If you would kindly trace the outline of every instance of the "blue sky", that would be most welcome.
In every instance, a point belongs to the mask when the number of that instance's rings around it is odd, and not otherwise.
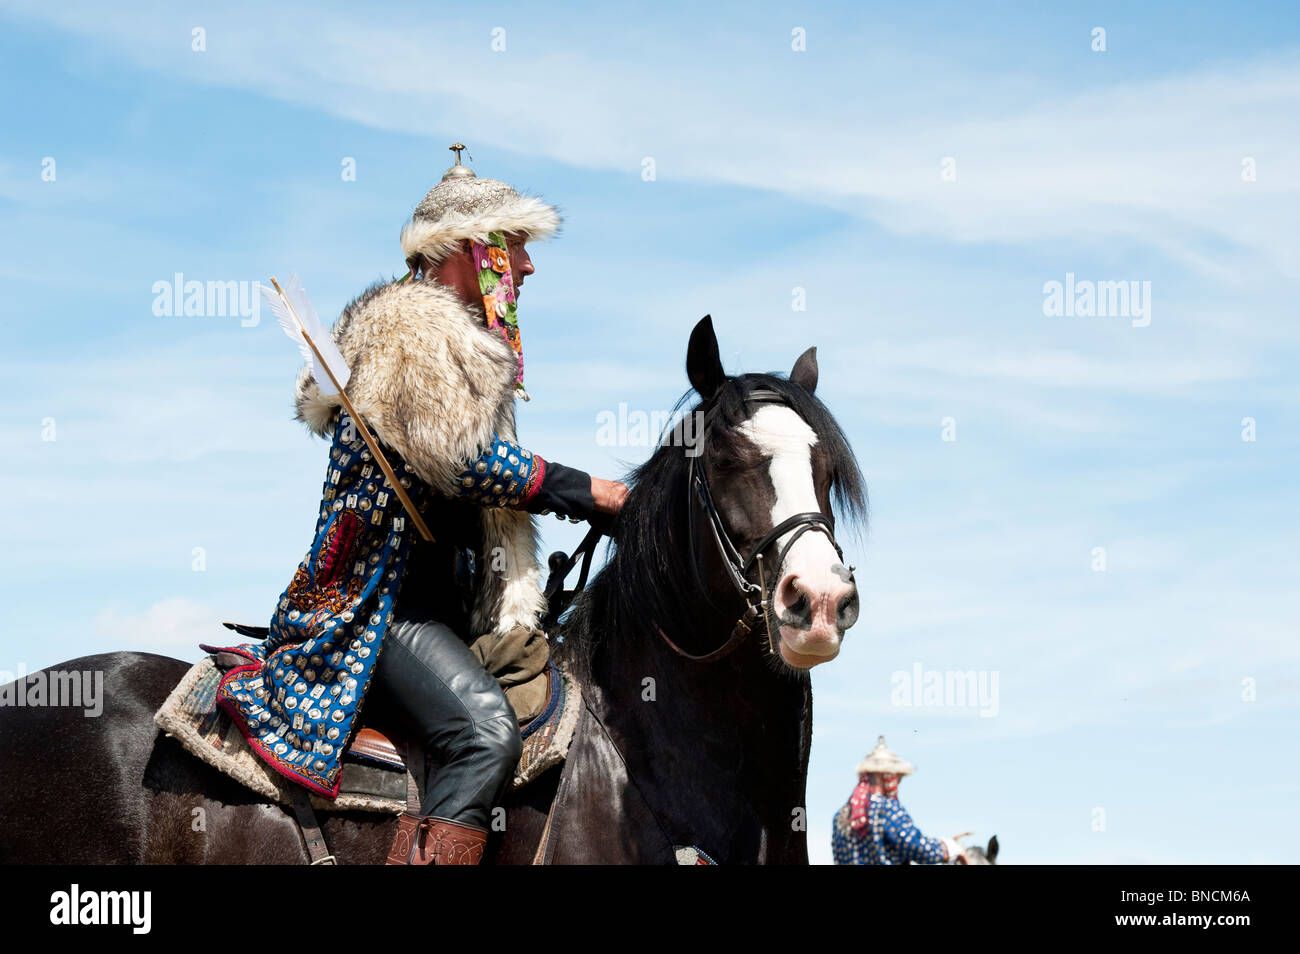
[[[0,214],[3,416],[4,573],[11,591],[0,670],[33,669],[90,652],[137,647],[191,658],[221,619],[264,620],[308,543],[325,453],[289,414],[297,354],[270,320],[154,315],[156,281],[254,281],[296,270],[325,317],[374,280],[402,272],[398,230],[449,161],[447,142],[467,141],[477,170],[556,201],[567,220],[561,237],[537,248],[520,310],[532,403],[519,410],[523,440],[544,455],[614,478],[650,452],[596,442],[601,411],[670,409],[687,385],[681,363],[690,326],[712,312],[728,371],[786,369],[807,345],[819,345],[822,396],[844,426],[870,480],[871,527],[850,545],[864,607],[839,659],[814,671],[816,717],[809,794],[813,859],[829,861],[829,818],[850,792],[854,765],[879,734],[920,767],[900,794],[926,832],[999,834],[1005,862],[1284,862],[1296,853],[1297,608],[1297,330],[1300,32],[1292,5],[1170,5],[914,5],[869,13],[850,5],[652,5],[541,14],[534,6],[227,5],[220,13],[142,4],[0,2]],[[1150,282],[1151,318],[1045,316],[1044,283],[1077,280]],[[997,715],[982,718],[972,707],[896,705],[893,673],[997,672]],[[574,543],[577,530],[546,521],[545,551]],[[1106,28],[1106,51],[1090,49],[1096,26]]]

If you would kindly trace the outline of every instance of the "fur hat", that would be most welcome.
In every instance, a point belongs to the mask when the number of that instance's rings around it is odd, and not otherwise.
[[[911,774],[915,771],[914,766],[894,753],[886,747],[883,735],[878,737],[878,741],[875,747],[858,765],[857,772],[859,776],[870,773],[892,774],[901,776]]]
[[[489,232],[521,233],[534,242],[550,237],[558,231],[561,219],[555,208],[535,197],[522,195],[506,183],[497,180],[477,177],[473,171],[459,162],[459,151],[465,147],[458,143],[450,148],[457,153],[458,162],[444,174],[440,183],[428,192],[416,208],[410,222],[402,229],[401,242],[405,259],[409,265],[415,256],[422,255],[433,264],[440,262],[465,239],[486,243]]]

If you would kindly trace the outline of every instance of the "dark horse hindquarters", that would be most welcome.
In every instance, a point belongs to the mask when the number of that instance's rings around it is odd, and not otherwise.
[[[7,777],[0,787],[0,864],[210,864],[307,863],[307,853],[293,817],[191,755],[155,727],[152,717],[187,670],[189,663],[153,654],[125,652],[89,656],[63,663],[44,672],[103,673],[101,714],[88,717],[80,707],[57,705],[0,707],[0,763]],[[355,863],[382,862],[393,824],[392,818],[332,812],[325,822],[327,837]]]

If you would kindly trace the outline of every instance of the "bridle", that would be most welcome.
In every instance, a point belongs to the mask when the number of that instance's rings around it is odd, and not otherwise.
[[[843,562],[843,552],[834,535],[833,522],[826,515],[815,511],[794,514],[777,524],[760,539],[747,558],[742,555],[729,536],[714,502],[704,468],[696,466],[696,456],[691,456],[688,466],[688,522],[690,541],[695,539],[695,500],[699,502],[709,523],[710,533],[729,579],[747,606],[726,641],[716,649],[704,654],[693,654],[681,648],[656,624],[655,629],[667,645],[682,657],[693,662],[706,663],[722,659],[735,650],[751,632],[760,613],[764,615],[770,649],[775,652],[762,553],[775,541],[793,529],[794,533],[778,553],[775,565],[779,570],[792,546],[803,533],[813,530],[825,533]],[[550,572],[544,593],[549,608],[542,624],[547,629],[554,626],[585,585],[596,544],[609,528],[604,522],[594,524],[577,548],[569,556],[560,550],[552,554],[549,561]],[[789,405],[783,396],[771,389],[757,388],[747,395],[747,402]],[[563,589],[564,579],[580,560],[582,565],[577,586],[571,590]],[[716,411],[716,405],[706,415],[697,441],[703,444],[711,415]],[[749,576],[757,568],[759,582],[753,582]]]
[[[775,541],[793,529],[793,534],[776,555],[775,567],[779,570],[792,546],[804,533],[813,530],[825,533],[842,561],[843,552],[834,535],[833,523],[829,517],[818,511],[797,513],[781,521],[758,541],[747,558],[743,557],[729,536],[715,504],[703,466],[696,467],[696,456],[691,456],[688,467],[688,522],[690,538],[694,542],[695,500],[699,501],[709,524],[710,533],[729,579],[747,606],[723,645],[708,653],[697,655],[683,650],[658,627],[659,636],[680,656],[695,662],[711,662],[730,655],[751,632],[760,613],[764,616],[770,649],[776,653],[769,614],[771,604],[763,570],[763,553]],[[782,395],[770,389],[758,388],[746,395],[747,402],[789,405]],[[714,406],[706,415],[698,439],[703,445]],[[759,582],[753,582],[749,577],[757,567]]]

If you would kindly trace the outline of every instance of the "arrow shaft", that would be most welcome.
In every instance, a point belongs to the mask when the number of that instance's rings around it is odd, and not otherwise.
[[[364,440],[388,481],[414,523],[422,538],[429,542],[434,540],[430,531],[365,422],[356,411],[342,386],[316,346],[300,317],[275,277],[271,277],[271,282],[297,322],[305,341],[317,359],[319,366],[323,368],[337,391],[344,408],[358,427]]]

